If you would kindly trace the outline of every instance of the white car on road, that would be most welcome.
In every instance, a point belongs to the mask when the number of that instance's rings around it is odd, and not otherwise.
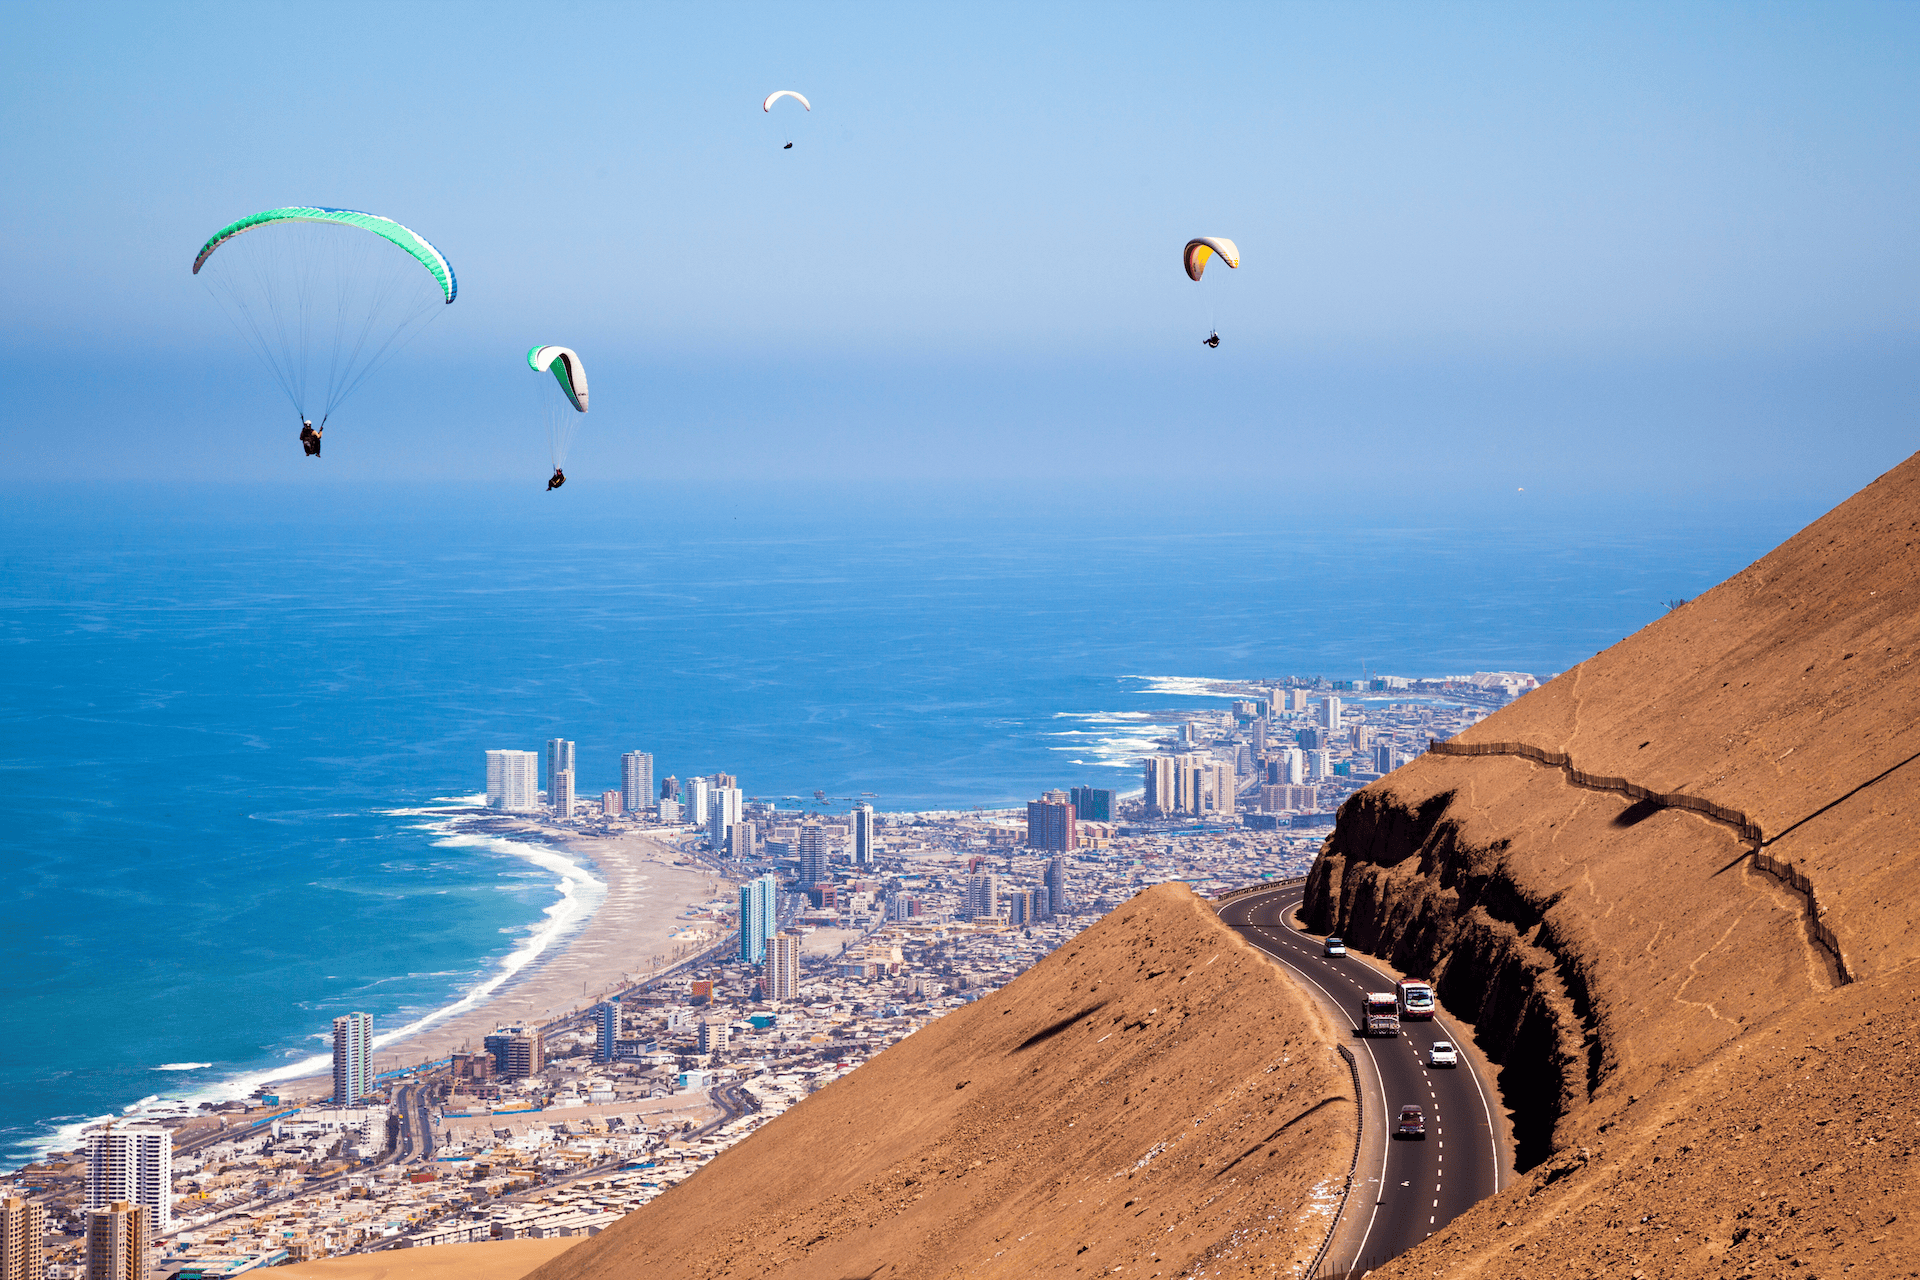
[[[1446,1041],[1436,1041],[1431,1045],[1428,1055],[1428,1063],[1430,1067],[1457,1067],[1457,1053],[1453,1045]]]
[[[1347,950],[1342,939],[1337,936],[1330,936],[1324,942],[1323,955],[1330,957],[1338,957],[1347,955]]]

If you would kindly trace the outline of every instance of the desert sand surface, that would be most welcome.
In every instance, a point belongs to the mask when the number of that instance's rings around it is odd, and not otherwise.
[[[576,1237],[448,1245],[349,1256],[275,1268],[275,1280],[519,1280],[540,1265],[582,1242]]]
[[[702,903],[726,884],[660,839],[636,833],[604,837],[582,834],[509,815],[487,816],[489,834],[537,834],[591,860],[596,876],[606,884],[605,899],[578,931],[555,940],[544,953],[482,1003],[379,1050],[374,1057],[377,1071],[442,1058],[463,1047],[479,1048],[484,1037],[500,1025],[531,1019],[542,1020],[595,1001],[624,985],[623,974],[638,982],[659,967],[659,958],[673,953],[673,936],[689,925],[678,917],[688,905]],[[282,1083],[280,1092],[295,1096],[322,1096],[332,1091],[331,1077],[317,1076]]]
[[[1222,924],[1183,884],[1148,889],[1004,988],[944,1017],[778,1117],[682,1184],[534,1272],[540,1280],[770,1276],[830,1280],[859,1276],[1164,1274],[1289,1275],[1318,1249],[1353,1149],[1355,1111],[1349,1073],[1320,1014],[1280,970]]]
[[[1909,460],[1746,570],[1492,716],[1456,739],[1497,755],[1425,755],[1350,800],[1307,887],[1308,922],[1415,974],[1432,974],[1443,1005],[1477,1026],[1514,1116],[1523,1177],[1375,1275],[1732,1277],[1920,1274],[1920,1187],[1913,1178],[1920,1135],[1920,1032],[1913,1029],[1907,992],[1919,973],[1920,811],[1920,458]],[[1717,817],[1675,806],[1685,797],[1711,803]]]

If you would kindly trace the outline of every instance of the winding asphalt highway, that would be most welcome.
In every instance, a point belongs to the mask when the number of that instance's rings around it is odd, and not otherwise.
[[[1498,1191],[1504,1164],[1495,1117],[1498,1095],[1462,1052],[1458,1068],[1429,1068],[1426,1053],[1435,1040],[1459,1042],[1444,1016],[1431,1021],[1404,1021],[1399,1039],[1361,1037],[1353,1029],[1363,993],[1393,991],[1395,979],[1358,956],[1326,957],[1322,939],[1302,933],[1290,921],[1304,894],[1300,885],[1234,899],[1218,910],[1223,921],[1300,976],[1348,1028],[1362,1086],[1380,1105],[1364,1109],[1369,1121],[1382,1114],[1390,1127],[1404,1104],[1420,1105],[1426,1117],[1426,1139],[1363,1143],[1361,1165],[1340,1224],[1333,1261],[1377,1265],[1423,1241],[1477,1201]]]

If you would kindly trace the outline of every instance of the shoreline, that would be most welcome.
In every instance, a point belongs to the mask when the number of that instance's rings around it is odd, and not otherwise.
[[[529,1020],[542,1021],[594,1002],[675,962],[675,936],[690,928],[682,913],[724,891],[722,878],[643,828],[605,836],[578,832],[541,821],[536,815],[477,809],[447,815],[448,837],[502,841],[526,847],[555,849],[592,869],[599,892],[578,920],[565,921],[539,950],[477,999],[472,992],[454,1004],[451,1016],[425,1015],[426,1024],[380,1043],[372,1056],[372,1070],[378,1074],[473,1048],[497,1026]],[[283,1096],[326,1096],[333,1081],[328,1070],[274,1080]],[[562,896],[548,915],[575,898],[563,879]],[[376,1042],[397,1030],[376,1028]],[[484,821],[485,831],[471,829]]]
[[[447,1003],[424,1013],[388,1015],[396,1025],[377,1027],[373,1068],[377,1073],[442,1057],[466,1045],[475,1047],[498,1025],[572,1008],[646,976],[675,962],[675,935],[691,926],[680,915],[721,891],[722,879],[644,828],[605,837],[551,825],[535,814],[510,814],[478,807],[463,798],[450,805],[391,811],[388,815],[424,819],[418,829],[433,846],[477,845],[523,859],[558,876],[557,897],[477,983]],[[40,1138],[21,1145],[31,1161],[52,1152],[77,1150],[84,1132],[107,1122],[163,1122],[195,1115],[198,1103],[245,1099],[259,1090],[312,1101],[331,1096],[331,1049],[290,1063],[246,1070],[169,1095],[163,1091],[130,1101],[111,1113],[52,1122]]]

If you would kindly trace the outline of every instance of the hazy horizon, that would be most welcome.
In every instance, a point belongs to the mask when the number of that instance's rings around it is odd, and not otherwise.
[[[746,7],[718,38],[703,16],[567,9],[530,35],[521,10],[471,8],[397,41],[371,6],[292,11],[201,5],[192,19],[125,6],[17,14],[7,65],[6,333],[0,479],[519,479],[544,466],[522,355],[535,342],[564,342],[588,359],[596,401],[569,465],[581,481],[973,481],[1049,467],[1080,483],[1289,481],[1356,464],[1384,494],[1416,495],[1431,484],[1574,499],[1779,497],[1833,502],[1908,454],[1916,305],[1916,14],[1900,6],[1762,7],[1358,11],[1224,6],[1197,25],[1153,9],[959,10],[863,18]],[[309,201],[378,210],[426,234],[456,265],[461,298],[345,405],[318,465],[298,456],[286,402],[187,268],[215,228],[257,208]],[[1234,236],[1244,264],[1193,286],[1178,269],[1179,244],[1195,233]],[[760,111],[767,91],[806,91],[815,109]]]

